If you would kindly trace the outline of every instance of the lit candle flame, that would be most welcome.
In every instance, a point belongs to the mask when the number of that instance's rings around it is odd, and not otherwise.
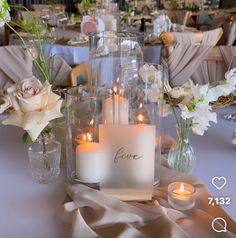
[[[92,142],[92,134],[91,133],[87,133],[86,135],[89,142]]]
[[[180,188],[180,192],[183,193],[185,191],[184,186],[183,182],[182,184],[181,182]]]
[[[89,124],[92,126],[94,124],[94,120],[92,118]]]
[[[140,113],[137,117],[138,120],[141,124],[144,120],[144,116],[141,114]]]
[[[140,109],[143,108],[143,103],[140,103],[139,106]]]
[[[118,87],[114,86],[113,90],[116,95],[118,90],[117,88]]]

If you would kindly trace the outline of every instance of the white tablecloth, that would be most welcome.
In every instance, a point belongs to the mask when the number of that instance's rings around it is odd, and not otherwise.
[[[89,47],[77,46],[71,46],[52,44],[47,44],[45,48],[45,55],[48,56],[60,56],[69,64],[79,64],[81,63],[89,60]],[[155,46],[145,46],[143,50],[144,50],[144,56],[143,58],[144,62],[155,63],[160,63],[160,57],[161,45],[157,45]]]
[[[56,184],[42,185],[33,183],[30,176],[30,168],[27,153],[27,146],[21,144],[21,140],[22,130],[11,126],[4,126],[0,125],[0,186],[1,190],[0,199],[0,237],[7,238],[23,237],[26,238],[63,238],[68,237],[68,227],[62,219],[62,208],[66,195],[63,186],[63,181],[62,177]],[[198,179],[203,182],[213,195],[219,195],[231,198],[231,204],[223,207],[233,219],[236,220],[236,192],[235,187],[236,175],[235,171],[236,163],[235,156],[236,148],[231,143],[231,136],[232,132],[236,127],[236,123],[219,119],[218,124],[211,127],[203,137],[197,136],[192,136],[191,140],[195,150],[197,159],[196,167],[192,174]],[[228,181],[227,185],[219,192],[211,185],[211,179],[215,176],[225,176]],[[174,135],[174,123],[170,118],[164,122],[166,131],[170,134]],[[221,115],[228,110],[219,110],[219,114]],[[228,111],[233,111],[232,106]]]
[[[71,65],[75,64],[79,64],[83,62],[89,61],[89,47],[87,46],[71,46],[67,45],[51,44],[47,44],[46,43],[44,53],[45,51],[45,56],[59,56],[63,58],[67,63]],[[157,45],[151,46],[144,46],[143,50],[144,54],[143,57],[144,62],[155,63],[157,64],[161,62],[160,61],[161,45]],[[9,44],[13,45],[17,45],[21,43],[19,40],[17,40],[11,35]],[[67,38],[72,37],[72,35],[73,31],[69,31],[67,37]]]

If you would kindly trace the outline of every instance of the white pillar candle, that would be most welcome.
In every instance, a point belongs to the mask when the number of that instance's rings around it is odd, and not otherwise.
[[[127,99],[119,95],[113,95],[113,96],[108,98],[103,101],[102,113],[103,121],[104,124],[128,124],[128,110],[129,106],[128,101]]]
[[[99,125],[99,141],[105,152],[101,159],[101,172],[102,170],[100,185],[101,190],[108,191],[107,189],[111,189],[109,194],[123,200],[130,200],[131,194],[127,194],[128,190],[137,191],[132,195],[132,200],[143,200],[151,198],[154,179],[155,153],[155,125],[138,124],[136,125]]]
[[[100,180],[100,167],[99,169],[100,164],[100,160],[101,152],[99,144],[94,142],[86,141],[76,147],[76,173],[78,178],[81,182],[90,183],[98,183]]]

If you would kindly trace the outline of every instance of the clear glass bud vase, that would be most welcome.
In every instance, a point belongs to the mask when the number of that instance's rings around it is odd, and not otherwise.
[[[192,170],[195,164],[195,157],[193,148],[189,142],[189,133],[190,127],[187,125],[182,125],[180,126],[176,126],[177,137],[177,141],[172,146],[168,154],[168,164],[170,168],[178,171],[186,173],[190,173]]]
[[[28,150],[28,154],[32,171],[32,177],[34,182],[39,183],[44,183],[44,184],[52,182],[59,176],[60,172],[60,168],[61,148],[61,144],[57,141],[54,139],[54,135],[52,133],[48,135],[40,135],[37,140],[36,140],[30,144],[29,145]]]

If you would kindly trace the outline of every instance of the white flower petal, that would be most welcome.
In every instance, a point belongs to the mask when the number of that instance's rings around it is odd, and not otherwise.
[[[10,99],[8,95],[6,95],[6,96],[1,98],[2,102],[0,105],[0,115],[2,113],[12,106],[11,100]]]
[[[25,113],[24,116],[22,126],[23,129],[28,130],[35,127],[37,125],[43,123],[45,123],[46,120],[44,120],[45,116],[45,112],[43,111],[39,112],[41,111],[33,111],[31,112]],[[47,121],[49,121],[48,119]]]
[[[56,104],[55,103],[54,107],[47,110],[45,112],[44,120],[50,121],[54,119],[62,117],[64,115],[60,112],[61,104],[62,104],[62,100],[58,100]]]
[[[32,141],[35,141],[40,134],[43,130],[49,123],[50,122],[44,122],[46,123],[37,124],[33,127],[31,129],[27,130],[28,133],[31,138]]]
[[[8,117],[4,120],[3,119],[2,124],[7,125],[12,125],[20,127],[22,127],[22,125],[24,117],[24,113],[23,113],[19,111],[14,111],[10,113]]]

